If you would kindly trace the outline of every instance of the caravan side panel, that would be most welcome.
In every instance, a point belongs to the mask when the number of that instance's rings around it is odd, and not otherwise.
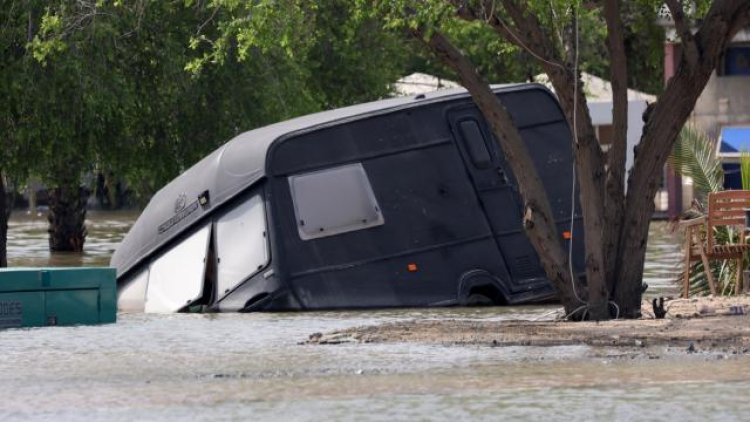
[[[457,285],[464,272],[480,268],[507,280],[508,272],[492,238],[492,234],[443,115],[445,103],[348,123],[288,139],[271,152],[270,162],[276,235],[280,237],[281,253],[285,258],[284,277],[306,308],[407,306],[456,303]],[[343,166],[360,166],[365,172],[383,223],[362,224],[358,229],[319,237],[302,236],[299,219],[294,210],[300,198],[295,198],[289,180],[306,174],[339,168]],[[334,189],[324,203],[332,214],[339,213],[339,208],[347,207],[351,198]]]

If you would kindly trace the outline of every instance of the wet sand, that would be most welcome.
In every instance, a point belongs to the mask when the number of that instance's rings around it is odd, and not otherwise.
[[[306,343],[312,344],[369,343],[411,343],[449,345],[484,345],[492,347],[515,346],[530,346],[539,347],[584,345],[598,347],[632,349],[630,355],[651,358],[668,353],[670,349],[692,353],[702,351],[746,356],[750,351],[750,296],[730,298],[707,298],[667,301],[667,316],[663,319],[654,319],[646,312],[643,320],[629,320],[570,322],[553,320],[539,321],[518,320],[514,321],[477,321],[458,319],[400,321],[378,325],[356,327],[325,333],[312,333]],[[644,311],[651,308],[644,303]]]

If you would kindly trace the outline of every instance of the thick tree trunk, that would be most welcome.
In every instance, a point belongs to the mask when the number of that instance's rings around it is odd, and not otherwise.
[[[0,173],[0,268],[7,267],[7,237],[8,221],[10,213],[10,205],[7,200],[5,184],[4,179]]]
[[[82,252],[87,232],[85,227],[86,205],[88,198],[88,193],[84,188],[76,187],[60,187],[49,190],[49,211],[48,215],[49,227],[49,247],[52,252],[64,251],[71,252]]]
[[[524,28],[521,32],[526,42],[521,43],[534,50],[537,57],[546,57],[540,62],[554,88],[570,126],[574,131],[573,147],[583,218],[586,271],[586,305],[592,319],[600,320],[609,318],[608,302],[610,296],[605,277],[606,265],[604,252],[605,206],[604,196],[605,176],[602,152],[596,137],[589,113],[585,93],[579,75],[574,72],[574,63],[563,59],[564,54],[555,50],[554,43],[548,37],[536,16],[528,12],[525,5],[512,0],[504,0],[503,5],[517,28]],[[518,34],[512,33],[502,21],[496,18],[489,21],[497,32],[518,40]]]
[[[686,47],[695,54],[683,56],[675,75],[669,82],[666,89],[657,102],[647,110],[645,118],[646,123],[638,149],[633,170],[628,180],[628,186],[622,236],[620,241],[617,268],[618,277],[614,292],[614,299],[620,307],[621,316],[636,317],[640,315],[641,287],[649,222],[654,209],[653,199],[658,188],[657,181],[680,130],[688,118],[728,43],[739,29],[750,22],[750,3],[745,0],[714,2],[706,16],[700,29],[695,36],[683,41],[692,44]]]
[[[606,275],[607,289],[610,293],[614,291],[617,274],[617,265],[618,247],[621,239],[625,197],[625,183],[628,113],[627,80],[627,59],[625,54],[624,33],[623,25],[620,13],[620,0],[605,0],[603,4],[604,17],[607,24],[607,47],[609,52],[610,66],[610,78],[613,94],[613,137],[607,160],[607,170],[604,207],[605,213],[605,228],[603,234],[604,257],[606,268]]]
[[[640,313],[642,279],[648,235],[649,224],[655,208],[654,197],[659,187],[658,180],[676,138],[692,110],[697,99],[711,74],[711,70],[705,71],[703,75],[688,75],[684,67],[673,80],[649,114],[637,152],[634,170],[629,177],[623,228],[616,267],[618,276],[614,291],[614,301],[619,304],[621,316],[631,318],[639,317]]]
[[[609,319],[609,291],[606,284],[605,274],[604,239],[604,169],[601,149],[595,135],[588,109],[583,87],[579,77],[570,70],[547,64],[543,66],[552,82],[563,110],[571,126],[577,132],[572,146],[574,151],[578,185],[580,190],[580,201],[583,218],[586,272],[587,283],[586,300],[592,319],[601,320]]]
[[[604,14],[608,27],[608,43],[614,99],[613,121],[616,139],[607,161],[606,176],[603,160],[595,139],[584,96],[579,84],[578,95],[574,94],[574,87],[580,83],[547,31],[524,3],[516,0],[501,0],[502,9],[483,4],[472,6],[459,0],[450,0],[461,18],[486,22],[505,40],[522,48],[538,59],[553,85],[571,126],[577,128],[575,149],[586,235],[586,254],[589,303],[596,303],[606,291],[619,307],[619,316],[632,318],[640,315],[642,277],[649,223],[654,209],[653,200],[663,166],[679,131],[687,119],[727,43],[740,28],[748,25],[750,4],[747,0],[714,1],[698,32],[693,36],[677,2],[669,0],[668,5],[673,9],[679,32],[684,38],[686,54],[675,77],[655,107],[650,107],[644,119],[646,123],[633,170],[628,180],[627,196],[624,195],[624,183],[627,109],[626,78],[627,72],[618,0],[603,1]],[[600,283],[604,278],[607,282],[603,289]]]
[[[579,316],[584,314],[582,304],[575,295],[572,283],[578,283],[578,279],[572,279],[568,269],[568,256],[561,243],[544,187],[522,139],[517,131],[510,115],[489,87],[488,83],[476,71],[470,61],[439,32],[433,32],[426,42],[435,55],[457,73],[462,84],[470,93],[473,99],[491,127],[493,133],[505,155],[518,182],[525,209],[523,222],[526,234],[540,257],[541,262],[548,277],[553,283],[559,293],[561,301],[567,313],[573,313],[581,307]],[[416,32],[416,36],[423,40],[424,33]],[[584,291],[579,284],[577,291]],[[592,319],[598,317],[591,314]]]
[[[110,173],[105,176],[105,185],[107,189],[107,192],[109,209],[114,210],[119,208],[120,206],[119,200],[120,198],[119,194],[118,183],[113,173]]]
[[[489,24],[501,37],[525,50],[538,59],[540,64],[547,74],[554,88],[570,126],[575,129],[573,147],[583,217],[586,271],[586,288],[582,290],[583,301],[591,318],[599,320],[609,318],[608,304],[610,293],[607,287],[605,275],[606,268],[603,244],[604,216],[604,167],[601,149],[596,139],[589,114],[584,92],[579,78],[554,47],[554,43],[547,36],[538,19],[526,10],[526,5],[512,0],[502,0],[503,7],[514,24],[510,25],[493,12],[497,8],[477,7],[473,8],[458,0],[452,0],[460,17],[471,20],[480,20]],[[568,294],[573,294],[571,286],[567,286]]]

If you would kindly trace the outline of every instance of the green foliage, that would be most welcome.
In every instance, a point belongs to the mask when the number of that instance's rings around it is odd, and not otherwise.
[[[713,260],[710,265],[712,274],[717,284],[717,294],[721,296],[730,296],[734,294],[737,268],[736,265],[736,260]],[[704,272],[702,262],[698,261],[692,264],[690,269],[689,288],[689,296],[705,296],[710,294],[709,284]],[[681,274],[679,279],[674,282],[681,287],[683,280]],[[722,236],[727,233],[725,229],[721,231]]]
[[[196,1],[188,0],[85,1],[73,0],[5,1],[1,10],[0,45],[8,46],[0,60],[0,129],[0,167],[18,181],[33,173],[50,186],[79,184],[83,173],[100,170],[125,180],[130,188],[145,199],[159,187],[237,133],[309,112],[375,99],[388,94],[389,84],[404,73],[407,54],[402,47],[403,37],[383,30],[370,16],[356,13],[347,0],[330,0],[319,4],[298,0],[248,2],[233,0]]]
[[[247,65],[260,64],[270,80],[264,86],[275,88],[273,93],[283,104],[283,118],[319,110],[371,100],[387,95],[390,84],[403,74],[408,53],[403,49],[403,36],[385,31],[372,14],[357,8],[348,0],[331,0],[315,3],[294,0],[245,2],[219,0],[211,3],[206,11],[214,15],[212,28],[206,28],[191,38],[190,45],[198,55],[189,62],[187,69],[197,75],[211,66],[222,65],[232,61]]]
[[[406,65],[410,51],[404,48],[404,36],[383,30],[379,21],[366,15],[355,13],[349,0],[330,0],[318,3],[314,19],[315,35],[315,43],[309,48],[306,64],[311,76],[307,84],[312,96],[316,98],[320,108],[327,109],[368,101],[390,95],[390,85],[406,72]]]
[[[742,190],[750,190],[750,152],[746,151],[742,151],[740,154],[740,162],[741,180]]]
[[[457,17],[455,8],[446,0],[397,0],[379,1],[357,0],[358,10],[362,13],[379,16],[386,28],[407,35],[411,29],[419,27],[428,35],[433,29],[442,31],[462,50],[477,67],[482,75],[495,84],[528,81],[541,72],[538,61],[524,49],[513,45],[498,35],[482,20],[468,22]],[[552,41],[557,58],[570,60],[577,34],[579,69],[609,80],[609,60],[606,45],[607,27],[600,7],[585,2],[565,0],[531,0],[519,3],[538,19]],[[661,4],[648,0],[621,2],[626,54],[628,58],[628,81],[631,88],[657,94],[662,88],[663,30],[656,25],[656,12]],[[456,78],[444,66],[417,48],[410,68],[448,78]],[[488,14],[494,12],[499,16],[508,17],[501,1],[488,2],[475,0],[467,3],[478,6]]]
[[[252,52],[256,50],[265,55],[271,54],[290,59],[304,55],[306,50],[314,39],[314,26],[307,23],[307,17],[318,8],[314,3],[300,0],[261,0],[257,1],[215,0],[205,7],[214,15],[210,18],[215,34],[200,33],[191,37],[188,43],[192,49],[202,53],[190,61],[185,68],[193,72],[198,72],[208,64],[222,64],[233,54],[242,62],[252,56]],[[193,1],[187,1],[186,5],[192,5]]]
[[[682,130],[669,158],[669,163],[679,174],[692,178],[695,191],[705,200],[706,195],[711,192],[716,192],[723,189],[724,176],[720,159],[715,156],[716,141],[709,139],[704,132],[694,126],[686,126]]]
[[[75,183],[82,172],[93,169],[114,171],[145,196],[237,132],[289,117],[387,96],[391,82],[412,71],[424,71],[449,78],[454,75],[422,50],[408,32],[420,25],[442,29],[461,47],[489,80],[498,83],[523,81],[540,72],[537,62],[525,51],[505,41],[484,24],[456,19],[454,6],[443,0],[346,1],[260,0],[251,2],[236,0],[137,0],[133,1],[19,0],[3,2],[0,44],[8,47],[0,58],[0,94],[7,100],[0,103],[0,129],[3,133],[0,166],[20,180],[32,172],[53,185],[61,181]],[[560,43],[578,17],[581,69],[606,77],[608,63],[604,49],[605,28],[598,8],[578,2],[534,0],[526,3]],[[632,23],[630,53],[646,52],[660,58],[660,48],[651,48],[654,5],[645,0],[625,3],[623,18]],[[634,78],[634,82],[645,86],[660,78]],[[631,68],[653,60],[631,60]]]
[[[700,129],[687,125],[682,131],[669,158],[669,162],[678,173],[693,179],[693,186],[701,202],[698,208],[691,209],[687,218],[694,218],[702,215],[707,207],[706,199],[708,193],[722,191],[724,179],[721,159],[716,156],[716,141],[709,138]],[[735,260],[711,261],[710,270],[717,284],[717,293],[724,295],[729,295],[733,294],[738,269]],[[709,284],[704,272],[704,264],[699,261],[692,264],[688,270],[690,274],[689,291],[690,295],[705,295],[710,293]],[[719,226],[714,229],[713,236],[718,244],[733,244],[738,242],[740,237],[738,231],[725,226]],[[682,285],[684,272],[675,280],[675,284]],[[745,268],[750,263],[746,258]],[[706,234],[701,235],[704,239]]]

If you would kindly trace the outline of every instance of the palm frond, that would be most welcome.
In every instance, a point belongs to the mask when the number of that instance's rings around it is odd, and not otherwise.
[[[686,126],[682,130],[669,158],[669,162],[678,174],[692,178],[696,196],[700,198],[704,209],[706,205],[705,200],[708,193],[723,190],[724,177],[721,160],[716,156],[716,140],[711,140],[700,130],[691,126]],[[712,261],[709,269],[717,283],[717,293],[721,295],[732,294],[738,269],[734,260]],[[706,295],[710,291],[702,262],[696,262],[687,269],[690,273],[689,280],[689,291],[691,295]],[[718,244],[734,243],[738,240],[738,236],[726,227],[714,227],[714,236]],[[750,185],[750,154],[744,154],[744,165],[740,165],[743,172],[743,184],[746,175]],[[683,273],[676,282],[681,283]],[[691,211],[698,213],[700,207]]]
[[[721,296],[729,296],[734,295],[738,268],[734,259],[728,260],[712,260],[710,264],[710,270],[717,285],[717,294]],[[710,289],[707,277],[704,271],[704,264],[700,261],[692,263],[688,269],[689,273],[689,296],[704,296],[710,294]],[[714,235],[718,243],[723,244],[729,244],[736,243],[739,237],[724,226],[715,227]],[[682,289],[684,273],[684,269],[679,272],[674,280],[675,285]],[[750,264],[746,258],[744,268],[750,268]]]
[[[743,190],[750,190],[750,152],[746,151],[742,151],[740,154],[740,159],[741,181]]]
[[[722,190],[724,178],[721,161],[715,154],[716,141],[710,139],[700,130],[691,126],[685,126],[681,132],[670,156],[669,161],[672,166],[680,175],[692,178],[694,189],[704,197],[708,193]]]

